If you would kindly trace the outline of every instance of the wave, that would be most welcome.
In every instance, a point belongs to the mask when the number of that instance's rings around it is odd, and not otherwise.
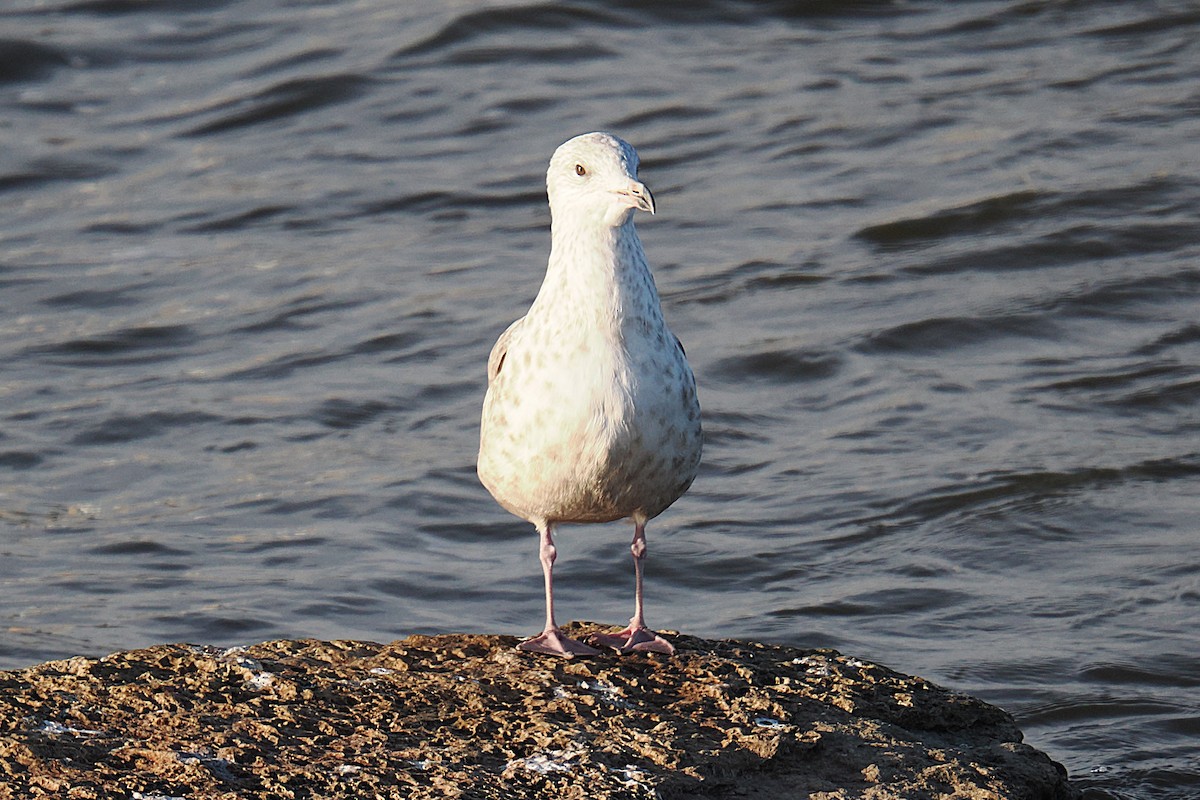
[[[856,524],[924,522],[968,514],[976,515],[983,510],[1040,502],[1100,487],[1137,482],[1164,482],[1200,478],[1200,453],[1190,453],[1176,457],[1148,460],[1121,467],[1083,467],[1071,470],[995,474],[974,485],[966,486],[955,484],[937,488],[898,503],[881,515],[855,520]]]
[[[204,136],[268,122],[346,102],[362,95],[371,81],[362,75],[348,74],[337,74],[287,80],[249,95],[222,102],[220,107],[234,107],[232,111],[222,113],[212,120],[193,127],[184,132],[184,136]]]
[[[197,343],[201,338],[197,331],[186,325],[146,325],[126,328],[98,336],[70,340],[28,348],[25,353],[38,356],[50,363],[68,366],[108,366],[151,363],[179,358],[181,350]],[[105,305],[114,302],[121,305],[121,292],[115,293],[76,293],[64,302],[62,294],[50,302],[56,305],[87,305],[98,301]]]
[[[58,69],[69,65],[70,60],[67,54],[61,49],[34,42],[23,40],[0,39],[0,84],[38,80],[49,76]]]
[[[1015,337],[1028,338],[1051,338],[1059,331],[1054,321],[1043,315],[1027,313],[1009,313],[974,317],[961,316],[924,319],[895,326],[868,335],[854,348],[860,353],[892,353],[925,354],[982,344]]]

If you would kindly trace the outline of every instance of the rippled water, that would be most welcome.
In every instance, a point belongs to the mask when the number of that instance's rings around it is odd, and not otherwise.
[[[704,468],[690,493],[649,527],[648,616],[653,626],[839,648],[979,695],[1016,713],[1031,742],[1064,763],[1090,798],[1187,798],[1200,791],[1200,558],[1200,246],[1196,210],[1200,201],[1200,14],[1193,3],[674,3],[428,4],[418,12],[385,0],[340,3],[227,0],[221,3],[13,0],[0,11],[0,667],[179,640],[231,645],[279,637],[390,639],[414,632],[462,630],[531,633],[541,625],[541,582],[533,531],[498,508],[473,476],[478,417],[490,344],[536,293],[549,247],[543,169],[556,144],[583,130],[611,129],[636,144],[660,214],[638,221],[672,327],[686,343],[700,385],[708,435]],[[558,568],[562,617],[623,622],[633,601],[626,526],[564,528]]]

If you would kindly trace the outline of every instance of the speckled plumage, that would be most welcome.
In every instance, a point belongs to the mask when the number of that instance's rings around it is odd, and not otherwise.
[[[564,522],[605,522],[629,517],[636,523],[634,553],[639,580],[644,546],[643,525],[671,505],[691,485],[700,463],[702,432],[694,379],[681,345],[666,326],[654,282],[632,220],[635,208],[653,212],[653,197],[637,179],[638,156],[631,146],[611,134],[591,133],[567,141],[554,154],[546,177],[552,216],[552,248],[544,282],[528,313],[502,333],[488,360],[488,388],[483,407],[478,471],[481,481],[506,510],[533,523],[542,534],[548,605],[548,631],[553,625],[551,580],[545,551],[555,525]]]

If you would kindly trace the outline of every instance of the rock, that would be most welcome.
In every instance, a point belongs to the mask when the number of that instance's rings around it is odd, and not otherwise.
[[[808,650],[737,641],[711,641],[672,633],[677,655],[615,655],[570,661],[516,652],[514,637],[475,635],[415,636],[386,645],[353,641],[274,641],[245,648],[163,645],[94,659],[79,657],[0,674],[0,797],[141,798],[629,798],[1006,798],[1069,800],[1079,797],[1061,766],[1026,744],[1010,715],[984,702],[831,650]],[[599,626],[572,622],[568,635],[583,637]]]

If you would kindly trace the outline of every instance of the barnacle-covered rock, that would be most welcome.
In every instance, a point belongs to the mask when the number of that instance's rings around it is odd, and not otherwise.
[[[1060,766],[1026,744],[1009,714],[984,702],[831,650],[807,650],[742,641],[713,641],[671,633],[676,655],[613,655],[567,660],[517,652],[513,637],[466,634],[412,637],[388,644],[352,641],[275,641],[233,650],[191,645],[164,645],[92,659],[77,657],[0,675],[0,797],[289,798],[779,798],[1007,798],[1067,800],[1078,797]],[[580,639],[601,626],[573,622],[567,633]]]

